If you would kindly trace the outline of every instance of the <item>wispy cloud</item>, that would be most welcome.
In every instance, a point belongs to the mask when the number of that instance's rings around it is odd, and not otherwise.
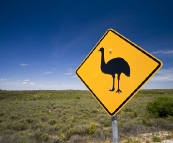
[[[30,79],[26,79],[21,83],[24,84],[28,84],[29,80]]]
[[[173,54],[173,50],[159,50],[157,51],[151,52],[151,54],[157,54],[161,55],[162,54],[166,55],[170,54],[168,55]]]
[[[77,76],[75,75],[73,76],[70,77],[72,78],[77,78]]]
[[[65,73],[64,75],[70,75],[74,73],[71,72],[67,72],[69,73]]]
[[[53,73],[49,71],[48,71],[43,73],[40,75],[45,75]]]
[[[170,69],[162,69],[151,79],[154,81],[173,81],[173,68],[168,68]]]
[[[28,66],[30,64],[21,63],[20,66]]]
[[[29,84],[31,85],[36,85],[36,84],[32,82],[32,83]]]
[[[68,67],[68,71],[65,73],[63,74],[66,75],[70,75],[74,74],[73,70],[75,69],[69,68]]]
[[[8,79],[1,78],[0,81],[4,81]]]

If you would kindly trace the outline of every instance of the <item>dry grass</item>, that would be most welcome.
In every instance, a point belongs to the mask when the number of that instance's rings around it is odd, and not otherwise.
[[[111,123],[111,119],[106,113],[103,109],[88,91],[65,90],[67,91],[0,91],[0,143],[49,143],[68,142],[73,143],[84,142],[111,142],[112,138]],[[149,101],[151,101],[160,96],[173,97],[173,90],[143,90],[138,93],[126,106],[118,115],[119,133],[121,141],[128,136],[135,136],[147,132],[154,132],[164,130],[173,131],[173,117],[163,118],[156,118],[152,115],[146,110],[146,106]]]

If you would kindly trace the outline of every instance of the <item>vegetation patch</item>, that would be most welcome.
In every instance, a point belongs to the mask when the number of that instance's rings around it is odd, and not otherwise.
[[[161,142],[161,139],[159,137],[155,136],[153,138],[153,142]]]
[[[90,134],[94,134],[96,130],[96,125],[97,127],[96,123],[92,122],[91,122],[88,129],[88,133]]]
[[[48,143],[66,143],[64,142],[76,143],[80,142],[85,143],[91,142],[98,143],[112,143],[112,125],[111,118],[88,91],[70,90],[32,91],[8,91],[0,90],[0,143]],[[164,130],[171,131],[173,132],[173,116],[170,114],[163,118],[159,116],[156,117],[150,110],[150,114],[146,108],[149,102],[155,102],[158,98],[163,96],[169,98],[169,102],[173,97],[173,90],[141,90],[118,114],[118,122],[120,143],[124,138],[125,142],[135,142],[133,143],[142,142],[137,139],[130,140],[131,136],[138,136],[139,134],[156,132]],[[171,133],[166,138],[172,138]],[[149,141],[151,142],[153,137],[157,135],[153,135]]]
[[[173,116],[173,98],[169,97],[158,97],[157,99],[152,102],[149,102],[147,105],[147,110],[152,113],[157,117],[164,117]]]

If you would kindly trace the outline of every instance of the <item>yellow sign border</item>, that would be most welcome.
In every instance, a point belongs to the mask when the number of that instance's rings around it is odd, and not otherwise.
[[[120,110],[121,108],[122,110],[122,107],[126,105],[135,94],[137,94],[137,93],[142,86],[144,86],[145,83],[159,70],[162,66],[162,62],[158,59],[140,47],[128,39],[124,37],[124,36],[120,34],[116,31],[110,28],[106,32],[102,37],[97,43],[94,47],[82,62],[78,67],[75,72],[76,74],[79,78],[89,90],[90,92],[97,100],[101,105],[107,112],[110,116],[116,115]],[[141,82],[141,84],[135,89],[134,90],[126,99],[113,113],[110,113],[109,111],[99,99],[96,94],[92,91],[85,81],[80,76],[78,73],[78,71],[80,68],[90,56],[99,44],[104,38],[108,33],[110,31],[114,33],[114,34],[118,36],[126,42],[127,42],[133,46],[135,48],[140,51],[144,54],[148,56],[148,57],[152,59],[159,64],[158,65],[148,76],[147,76],[143,82]]]

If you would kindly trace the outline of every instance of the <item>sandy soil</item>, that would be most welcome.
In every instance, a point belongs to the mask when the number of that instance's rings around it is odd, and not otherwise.
[[[131,142],[135,142],[136,140],[136,143],[173,143],[173,132],[163,131],[159,131],[161,132],[149,133],[141,134],[135,137],[126,137],[128,138],[119,142],[122,143],[127,143],[127,141]]]

